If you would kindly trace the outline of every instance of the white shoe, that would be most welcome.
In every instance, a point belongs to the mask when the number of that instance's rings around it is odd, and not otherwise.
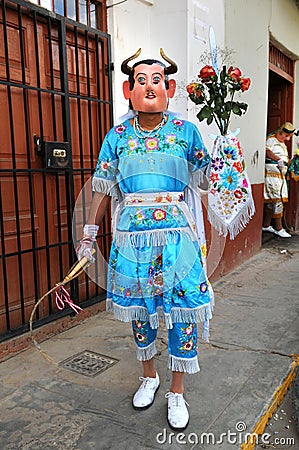
[[[189,414],[186,405],[188,405],[183,396],[183,394],[174,393],[169,391],[165,396],[168,400],[168,422],[171,428],[177,430],[184,430],[187,426],[189,422]]]
[[[159,377],[157,372],[156,374],[156,378],[144,377],[139,377],[140,381],[142,381],[141,385],[135,394],[133,398],[133,405],[134,409],[143,410],[149,408],[153,404],[155,395],[159,387]]]
[[[276,235],[276,230],[271,226],[267,226],[269,227],[262,227],[262,231],[267,232],[275,233]]]
[[[282,228],[282,229],[278,231],[276,230],[275,229],[275,234],[279,236],[279,237],[286,238],[290,238],[291,236],[292,235],[287,232],[286,231],[286,230]]]

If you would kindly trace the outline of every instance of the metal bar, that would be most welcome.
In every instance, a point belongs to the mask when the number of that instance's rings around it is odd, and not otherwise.
[[[68,81],[68,65],[67,52],[66,29],[66,21],[64,17],[60,19],[58,32],[59,36],[60,50],[59,54],[60,58],[61,90],[65,92],[64,102],[62,104],[64,121],[63,121],[65,141],[72,143],[70,121],[70,99]],[[66,193],[69,207],[67,210],[68,232],[68,238],[69,242],[72,242],[72,217],[71,212],[74,208],[75,203],[74,192],[75,192],[74,183],[72,153],[72,144],[71,146],[70,159],[71,165],[71,169],[66,173],[65,177]],[[69,263],[71,266],[74,256],[74,252],[73,245],[69,245]],[[75,291],[78,296],[78,281],[75,279]],[[74,283],[71,283],[72,294],[74,297]]]
[[[2,263],[3,273],[3,286],[4,296],[5,310],[5,314],[7,330],[11,329],[10,328],[9,302],[7,277],[8,273],[6,265],[5,244],[5,238],[4,231],[5,233],[4,224],[4,219],[2,201],[2,197],[1,182],[0,185],[0,219],[1,241],[2,253],[3,259]]]
[[[16,159],[15,138],[14,127],[13,114],[12,95],[11,91],[10,86],[7,87],[8,101],[9,114],[10,124],[10,133],[12,156],[12,160],[13,168],[16,168]],[[19,205],[18,186],[16,173],[14,171],[13,175],[14,197],[14,201],[16,224],[16,232],[17,244],[18,252],[21,250],[21,233],[19,217]],[[8,44],[7,28],[6,11],[5,4],[3,1],[2,5],[3,17],[4,44],[6,65],[6,73],[7,81],[10,81],[9,53]],[[22,261],[21,256],[19,252],[17,257],[18,263],[19,287],[20,295],[21,315],[22,323],[25,323],[24,301],[23,278],[22,265]]]
[[[50,70],[50,74],[51,92],[52,90],[51,97],[51,104],[52,108],[51,109],[52,115],[53,131],[54,141],[58,140],[57,139],[56,115],[55,95],[54,93],[55,89],[54,80],[54,71],[53,62],[52,47],[51,26],[51,21],[49,16],[47,19],[48,45],[49,58]]]
[[[33,183],[32,172],[27,172],[28,177],[29,193],[30,212],[31,232],[32,258],[33,270],[36,275],[37,272],[37,261],[35,232],[34,209],[34,204]],[[31,156],[30,152],[31,148],[30,139],[29,112],[28,107],[29,103],[28,90],[25,88],[22,89],[23,95],[23,102],[25,122],[26,138],[26,143],[27,163],[29,170],[31,167]],[[23,38],[22,25],[22,18],[21,9],[18,4],[18,16],[19,34],[21,55],[22,75],[22,82],[24,86],[26,84],[25,61],[25,54]],[[38,296],[38,285],[36,277],[34,277],[34,288],[35,298],[39,297]]]

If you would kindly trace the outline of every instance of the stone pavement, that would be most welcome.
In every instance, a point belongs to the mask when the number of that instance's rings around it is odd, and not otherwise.
[[[211,323],[211,343],[199,343],[199,355],[201,370],[198,374],[186,376],[186,399],[190,405],[190,424],[183,434],[173,433],[167,424],[166,415],[167,400],[163,397],[169,387],[171,373],[167,368],[167,335],[163,326],[159,329],[157,363],[161,384],[153,406],[144,412],[135,411],[131,406],[132,396],[138,387],[141,368],[135,357],[135,345],[131,336],[130,324],[119,323],[104,311],[78,325],[42,343],[41,348],[57,363],[86,350],[107,356],[114,364],[95,376],[88,376],[46,361],[34,347],[0,363],[0,419],[0,450],[33,449],[123,450],[168,449],[212,449],[222,450],[239,449],[246,432],[251,431],[279,385],[288,372],[292,361],[290,354],[298,353],[299,342],[298,321],[299,235],[286,240],[266,234],[262,250],[245,264],[213,284],[216,301],[214,317]],[[279,446],[275,448],[299,448],[299,438],[290,428],[285,437],[295,436],[296,442],[290,446]]]

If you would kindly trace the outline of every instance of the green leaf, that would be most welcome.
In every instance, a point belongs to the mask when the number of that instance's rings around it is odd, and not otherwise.
[[[242,115],[242,111],[238,105],[238,104],[234,102],[233,104],[232,111],[235,114],[240,116]]]
[[[209,115],[211,116],[207,118],[207,124],[210,125],[213,121],[214,117],[213,119],[213,115]]]
[[[203,115],[204,119],[206,119],[213,113],[213,109],[212,108],[208,106],[204,106],[201,111],[202,115]]]
[[[205,118],[202,114],[202,110],[198,112],[196,116],[200,122],[204,120],[205,120]]]

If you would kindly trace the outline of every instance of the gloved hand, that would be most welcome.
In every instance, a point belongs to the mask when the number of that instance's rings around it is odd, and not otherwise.
[[[88,261],[92,263],[96,260],[95,259],[92,255],[93,243],[96,241],[96,237],[99,227],[98,225],[85,225],[83,230],[84,236],[80,241],[76,249],[76,253],[78,258],[78,260],[80,260],[84,257],[86,257]]]
[[[281,159],[279,160],[277,165],[280,170],[284,168],[284,161],[285,160]]]

